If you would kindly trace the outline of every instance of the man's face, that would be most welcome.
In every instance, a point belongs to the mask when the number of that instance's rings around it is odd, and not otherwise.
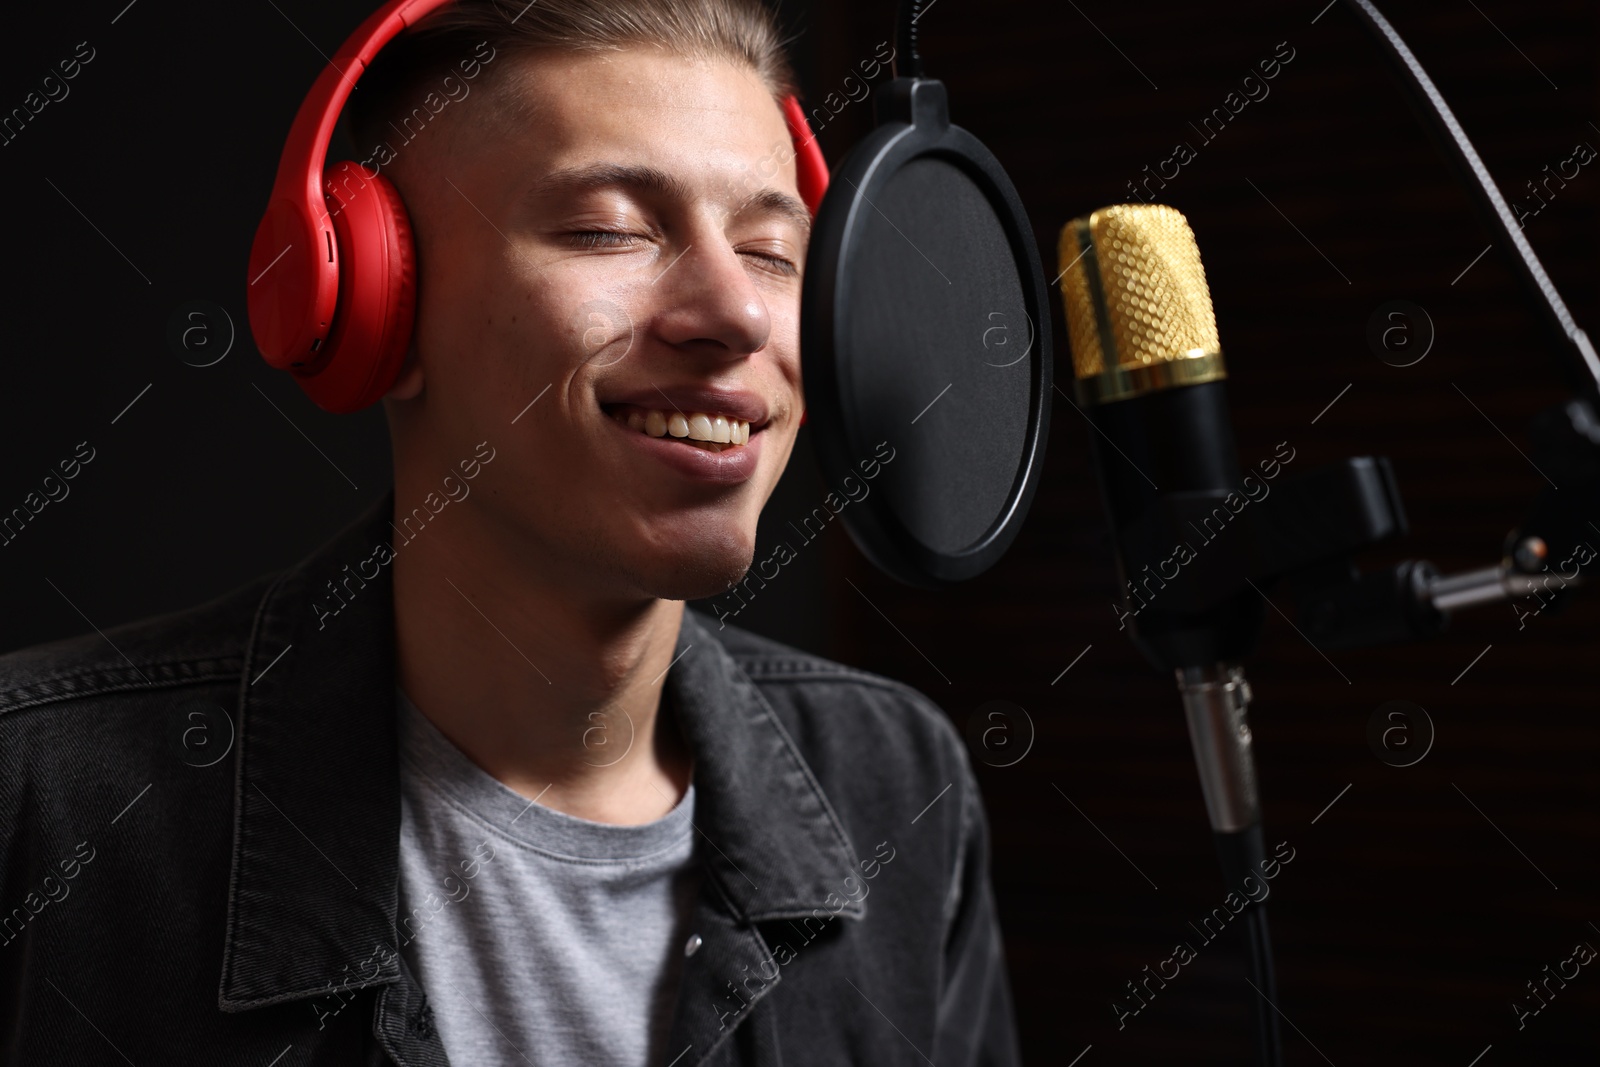
[[[594,592],[682,600],[719,594],[744,574],[753,556],[757,517],[787,463],[802,410],[798,316],[807,228],[783,113],[756,74],[740,65],[640,48],[598,56],[554,52],[502,57],[504,81],[433,152],[426,165],[400,171],[419,239],[419,300],[416,339],[423,385],[400,424],[413,441],[396,453],[447,470],[487,439],[497,456],[467,501],[476,520],[519,542],[550,577]],[[739,426],[711,431],[728,444],[694,445],[700,414],[748,422],[747,443],[733,444]]]

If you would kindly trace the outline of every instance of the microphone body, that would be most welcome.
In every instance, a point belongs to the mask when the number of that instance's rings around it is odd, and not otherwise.
[[[1254,644],[1265,616],[1258,596],[1237,581],[1249,553],[1248,532],[1231,528],[1233,516],[1243,509],[1242,482],[1225,391],[1226,374],[1208,287],[1192,231],[1180,213],[1166,205],[1111,206],[1068,224],[1061,233],[1062,286],[1078,399],[1095,430],[1091,444],[1114,543],[1123,604],[1118,616],[1144,656],[1159,669],[1176,671],[1235,660]]]
[[[1216,511],[1242,483],[1223,380],[1176,387],[1094,405],[1085,410],[1097,433],[1092,435],[1096,469],[1115,547],[1123,605],[1119,615],[1138,649],[1155,668],[1169,671],[1240,659],[1257,641],[1265,616],[1261,598],[1246,586],[1226,593],[1216,591],[1227,575],[1243,573],[1248,540],[1230,527],[1233,511],[1220,518]]]

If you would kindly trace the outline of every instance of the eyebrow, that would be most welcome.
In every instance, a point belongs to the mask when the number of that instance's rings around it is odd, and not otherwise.
[[[610,188],[620,188],[630,192],[660,199],[687,202],[695,198],[687,182],[652,166],[611,163],[596,163],[552,171],[530,188],[526,198],[531,200]],[[765,188],[751,193],[734,205],[733,215],[754,212],[776,216],[797,226],[804,237],[809,237],[812,224],[812,215],[801,201],[777,189]]]

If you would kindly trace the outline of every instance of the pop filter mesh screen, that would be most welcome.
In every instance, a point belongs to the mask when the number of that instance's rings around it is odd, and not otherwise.
[[[870,449],[885,440],[895,453],[878,480],[895,514],[915,538],[937,551],[955,553],[971,547],[1001,516],[1023,458],[1036,334],[1024,307],[1024,283],[1000,219],[981,188],[958,165],[935,156],[921,156],[900,167],[866,205],[862,235],[851,251],[843,336],[850,344],[841,366],[845,395],[852,398],[853,423]]]

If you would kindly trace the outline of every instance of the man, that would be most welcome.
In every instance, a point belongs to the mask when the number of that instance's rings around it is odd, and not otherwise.
[[[380,55],[347,119],[404,199],[417,241],[418,303],[413,345],[386,402],[395,462],[395,489],[308,560],[195,608],[0,657],[0,1045],[5,1063],[470,1064],[1015,1064],[1019,1058],[989,877],[987,822],[964,746],[942,711],[912,689],[686,613],[683,601],[723,592],[751,565],[757,517],[785,467],[803,410],[797,311],[808,230],[780,101],[794,81],[769,16],[756,0],[471,0],[443,10]],[[469,91],[407,123],[448,63],[471,55],[480,66]]]

